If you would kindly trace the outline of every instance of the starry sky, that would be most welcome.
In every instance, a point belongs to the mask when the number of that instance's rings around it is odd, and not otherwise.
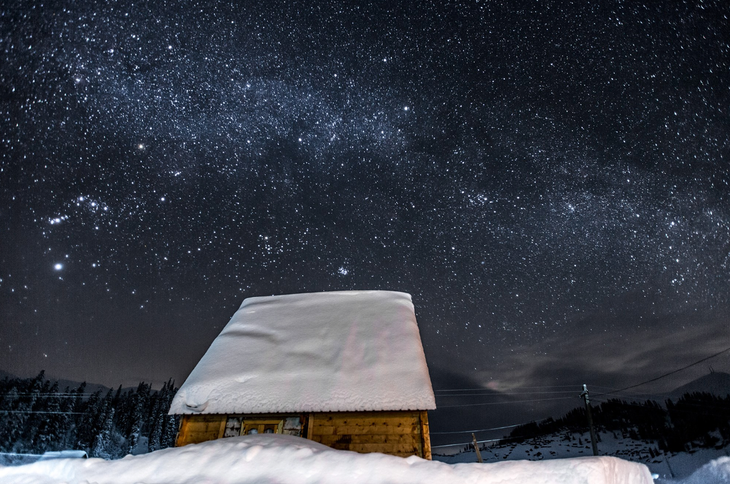
[[[726,1],[666,2],[407,1],[363,2],[307,1],[67,1],[9,0],[0,7],[0,369],[28,377],[45,368],[50,375],[114,385],[184,379],[245,297],[330,290],[384,289],[411,293],[436,389],[449,380],[499,391],[586,383],[607,389],[633,385],[730,347],[730,5]],[[715,369],[730,372],[729,352],[655,385],[667,389]]]

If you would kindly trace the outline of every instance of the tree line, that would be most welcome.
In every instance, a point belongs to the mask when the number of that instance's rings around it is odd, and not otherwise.
[[[611,399],[590,408],[596,429],[608,432],[620,432],[631,439],[655,441],[659,449],[668,452],[688,451],[694,448],[724,447],[730,443],[730,396],[724,397],[702,392],[685,393],[675,402],[668,398],[663,406],[652,400],[641,402],[631,402],[619,399]],[[583,432],[588,431],[586,409],[579,406],[558,419],[549,418],[539,422],[533,422],[515,428],[506,441],[522,440],[551,434],[566,430],[573,432]]]
[[[177,389],[171,379],[158,391],[153,390],[150,384],[142,382],[135,388],[110,390],[104,394],[101,390],[91,393],[87,392],[85,381],[77,388],[60,390],[58,382],[46,379],[42,370],[35,378],[3,378],[0,382],[0,452],[16,454],[41,454],[45,452],[74,449],[86,451],[89,456],[113,459],[132,453],[138,454],[173,446],[178,426],[178,417],[166,415]]]

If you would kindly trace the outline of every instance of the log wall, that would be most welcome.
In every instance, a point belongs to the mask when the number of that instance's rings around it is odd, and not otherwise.
[[[225,427],[226,415],[184,415],[181,420],[180,428],[176,440],[176,447],[213,440],[220,437]]]
[[[311,413],[307,415],[303,435],[309,439],[339,450],[348,450],[362,453],[377,452],[404,457],[415,455],[431,460],[431,451],[427,411],[400,411],[398,412],[347,412]],[[175,445],[180,446],[222,438],[227,415],[184,415],[181,420],[180,430]],[[243,416],[244,419],[259,419],[263,416]]]
[[[415,455],[429,459],[431,458],[430,440],[428,434],[428,420],[426,411],[403,411],[401,412],[356,412],[318,413],[310,415],[307,437],[335,449],[353,451],[362,453],[377,452],[404,457]]]

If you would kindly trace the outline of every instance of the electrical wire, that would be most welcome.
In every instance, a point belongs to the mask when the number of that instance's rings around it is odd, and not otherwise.
[[[647,384],[677,373],[691,367],[715,357],[728,351],[730,351],[730,347],[728,347],[721,351],[692,363],[683,367],[664,374],[646,381],[637,384],[622,388],[618,390],[607,392],[595,394],[594,393],[593,397],[618,393]]]
[[[80,394],[58,393],[41,393],[37,394],[27,393],[16,393],[14,395],[20,398],[32,397],[39,398],[54,398],[52,397],[61,398],[73,398],[77,397],[88,398],[94,394]],[[6,393],[1,396],[7,396],[11,395],[10,393]]]
[[[473,388],[451,389],[437,389],[433,391],[437,393],[440,392],[454,392],[461,391],[484,390],[489,390],[488,388],[480,387],[471,387]],[[544,386],[540,386],[518,387],[521,389],[531,389],[535,388],[539,389],[546,388],[570,388],[575,387],[581,385],[576,384],[571,385],[556,385]]]
[[[516,440],[525,440],[522,438],[507,437],[505,438],[497,439],[477,440],[476,444],[495,442],[507,441]],[[472,445],[475,443],[472,441],[468,442],[450,444],[434,445],[430,446],[433,448],[447,447],[458,446]]]
[[[50,411],[35,411],[13,410],[0,410],[0,412],[5,413],[12,413],[35,414],[67,414],[82,415],[87,412],[72,412]]]
[[[456,431],[448,431],[434,432],[430,432],[431,435],[460,434],[463,433],[476,433],[496,430],[500,430],[518,427],[527,423],[521,423],[519,424],[509,425],[505,426],[483,429],[472,430]]]
[[[521,400],[514,400],[506,402],[488,402],[468,404],[446,405],[439,406],[438,409],[448,408],[465,407],[476,406],[499,405],[534,402],[548,401],[567,400],[572,399],[577,397],[561,397],[559,398],[533,399]]]
[[[497,396],[508,395],[512,396],[517,395],[528,395],[551,394],[574,394],[576,390],[566,390],[564,391],[540,392],[499,392],[489,391],[486,393],[465,393],[442,395],[434,395],[438,398],[460,397],[483,396]]]

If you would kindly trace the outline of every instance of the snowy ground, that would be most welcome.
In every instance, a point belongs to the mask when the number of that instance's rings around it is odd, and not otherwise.
[[[491,464],[449,464],[412,457],[406,459],[380,454],[362,454],[335,450],[301,438],[281,435],[251,435],[218,440],[109,461],[98,459],[66,459],[42,461],[22,466],[0,467],[0,482],[18,484],[106,484],[190,484],[194,483],[263,484],[340,484],[344,483],[443,484],[459,483],[486,484],[652,484],[651,474],[644,465],[612,457],[588,457],[539,461],[507,461]]]
[[[602,432],[598,444],[599,455],[607,455],[645,464],[656,477],[656,483],[683,482],[696,471],[712,461],[724,462],[721,458],[727,458],[725,465],[727,471],[722,480],[697,482],[715,482],[730,483],[730,447],[719,449],[700,449],[690,453],[684,452],[675,454],[658,452],[656,443],[651,441],[640,441],[626,438],[620,433]],[[541,461],[552,459],[560,459],[593,455],[588,433],[583,434],[566,432],[541,438],[531,439],[522,443],[488,447],[480,452],[485,463],[527,459]],[[434,455],[434,459],[447,463],[465,463],[478,461],[474,451],[450,455]]]

